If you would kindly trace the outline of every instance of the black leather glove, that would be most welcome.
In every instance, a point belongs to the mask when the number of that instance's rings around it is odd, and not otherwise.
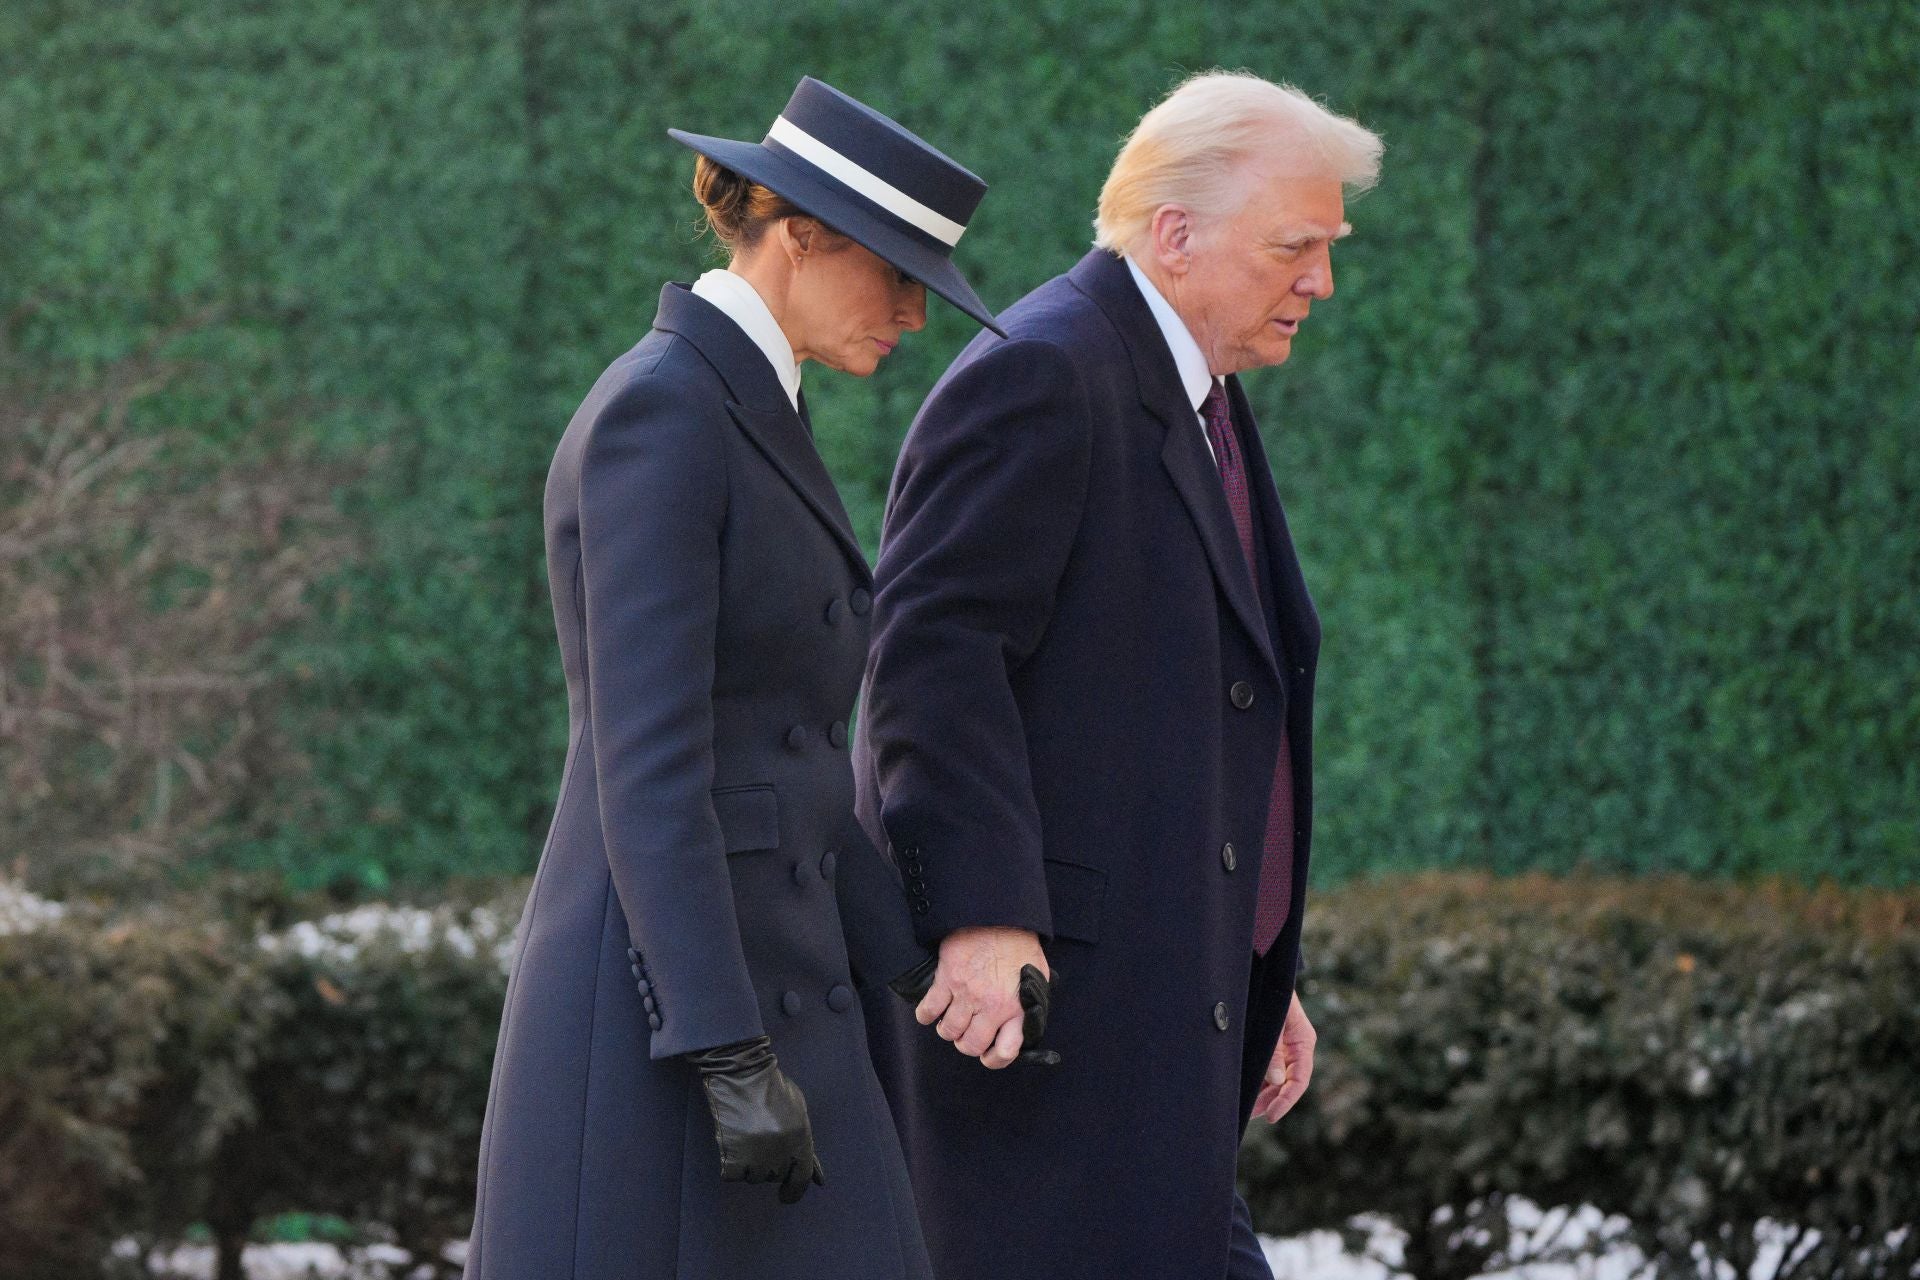
[[[1023,1050],[1017,1060],[1045,1066],[1057,1066],[1062,1061],[1058,1051],[1037,1048],[1046,1030],[1050,1005],[1050,981],[1034,965],[1022,965],[1019,982],[1019,998],[1025,1013],[1023,1020]]]
[[[700,1074],[715,1125],[723,1180],[753,1183],[780,1183],[779,1200],[787,1205],[801,1199],[809,1182],[824,1186],[824,1176],[816,1154],[804,1097],[798,1087],[780,1070],[766,1035],[684,1055]]]
[[[1053,1066],[1060,1064],[1060,1055],[1055,1051],[1035,1047],[1045,1032],[1050,1004],[1050,982],[1034,965],[1022,965],[1018,990],[1020,1002],[1025,1011],[1023,1019],[1023,1050],[1014,1061],[1036,1065]],[[917,1006],[931,988],[937,968],[937,956],[929,955],[913,967],[888,982],[889,988],[902,999]]]
[[[917,1006],[931,988],[937,970],[938,956],[930,953],[911,968],[890,980],[887,984],[892,991],[910,1004]]]

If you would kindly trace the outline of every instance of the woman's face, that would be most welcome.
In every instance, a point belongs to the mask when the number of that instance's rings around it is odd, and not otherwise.
[[[786,317],[795,331],[795,354],[799,360],[814,359],[829,367],[861,377],[870,375],[905,334],[925,327],[926,288],[850,238],[830,232],[812,236],[809,249],[793,266]]]

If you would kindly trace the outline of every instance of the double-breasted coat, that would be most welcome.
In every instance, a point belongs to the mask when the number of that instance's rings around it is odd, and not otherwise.
[[[890,492],[855,767],[862,821],[902,868],[924,942],[964,925],[1018,925],[1042,935],[1056,977],[1046,1044],[1064,1057],[1060,1067],[985,1071],[887,1002],[870,1002],[871,1031],[909,1160],[936,1272],[972,1280],[1266,1276],[1233,1181],[1238,1144],[1292,993],[1311,830],[1312,694],[1320,634],[1259,438],[1236,379],[1226,380],[1254,507],[1259,587],[1248,573],[1219,475],[1162,333],[1120,258],[1098,250],[1000,316],[1009,336],[976,338],[935,387],[908,434]],[[1291,740],[1296,825],[1290,920],[1263,962],[1251,942],[1262,843],[1283,720]]]
[[[521,924],[497,1049],[482,1144],[468,1280],[919,1279],[930,1275],[898,1140],[873,1071],[856,986],[888,979],[918,958],[899,882],[853,822],[848,723],[870,635],[871,575],[803,417],[788,400],[768,360],[733,320],[680,285],[666,287],[653,331],[604,372],[565,430],[544,495],[548,572],[569,698],[571,735],[557,807]],[[676,1055],[764,1034],[805,1098],[827,1184],[784,1206],[768,1186],[721,1182],[711,1117],[696,1073]]]

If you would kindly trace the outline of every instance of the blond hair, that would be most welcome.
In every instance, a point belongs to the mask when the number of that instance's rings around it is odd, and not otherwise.
[[[1095,245],[1118,253],[1134,246],[1145,236],[1155,211],[1169,203],[1183,204],[1202,217],[1231,213],[1242,196],[1246,163],[1258,156],[1283,156],[1304,175],[1335,177],[1351,191],[1363,191],[1377,182],[1384,143],[1377,135],[1351,119],[1332,113],[1295,87],[1271,82],[1248,73],[1213,71],[1188,77],[1142,118],[1123,144],[1101,192],[1095,225]]]

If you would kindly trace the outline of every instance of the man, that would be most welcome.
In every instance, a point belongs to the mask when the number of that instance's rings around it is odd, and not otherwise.
[[[939,950],[932,984],[917,1009],[873,996],[868,1009],[881,1077],[896,1112],[937,1274],[976,1280],[1044,1280],[1269,1276],[1232,1178],[1240,1134],[1253,1112],[1276,1121],[1307,1087],[1314,1033],[1293,992],[1311,823],[1312,690],[1320,633],[1238,372],[1284,362],[1313,302],[1332,295],[1331,244],[1345,233],[1343,191],[1377,178],[1380,139],[1294,91],[1250,76],[1212,73],[1191,78],[1144,118],[1122,150],[1101,194],[1095,251],[1002,315],[1007,335],[970,344],[930,395],[907,438],[888,501],[856,771],[861,821],[902,870],[922,942]],[[1062,1061],[1003,1070],[1022,1048],[1018,972],[1029,963],[1053,979],[1046,1044]]]

